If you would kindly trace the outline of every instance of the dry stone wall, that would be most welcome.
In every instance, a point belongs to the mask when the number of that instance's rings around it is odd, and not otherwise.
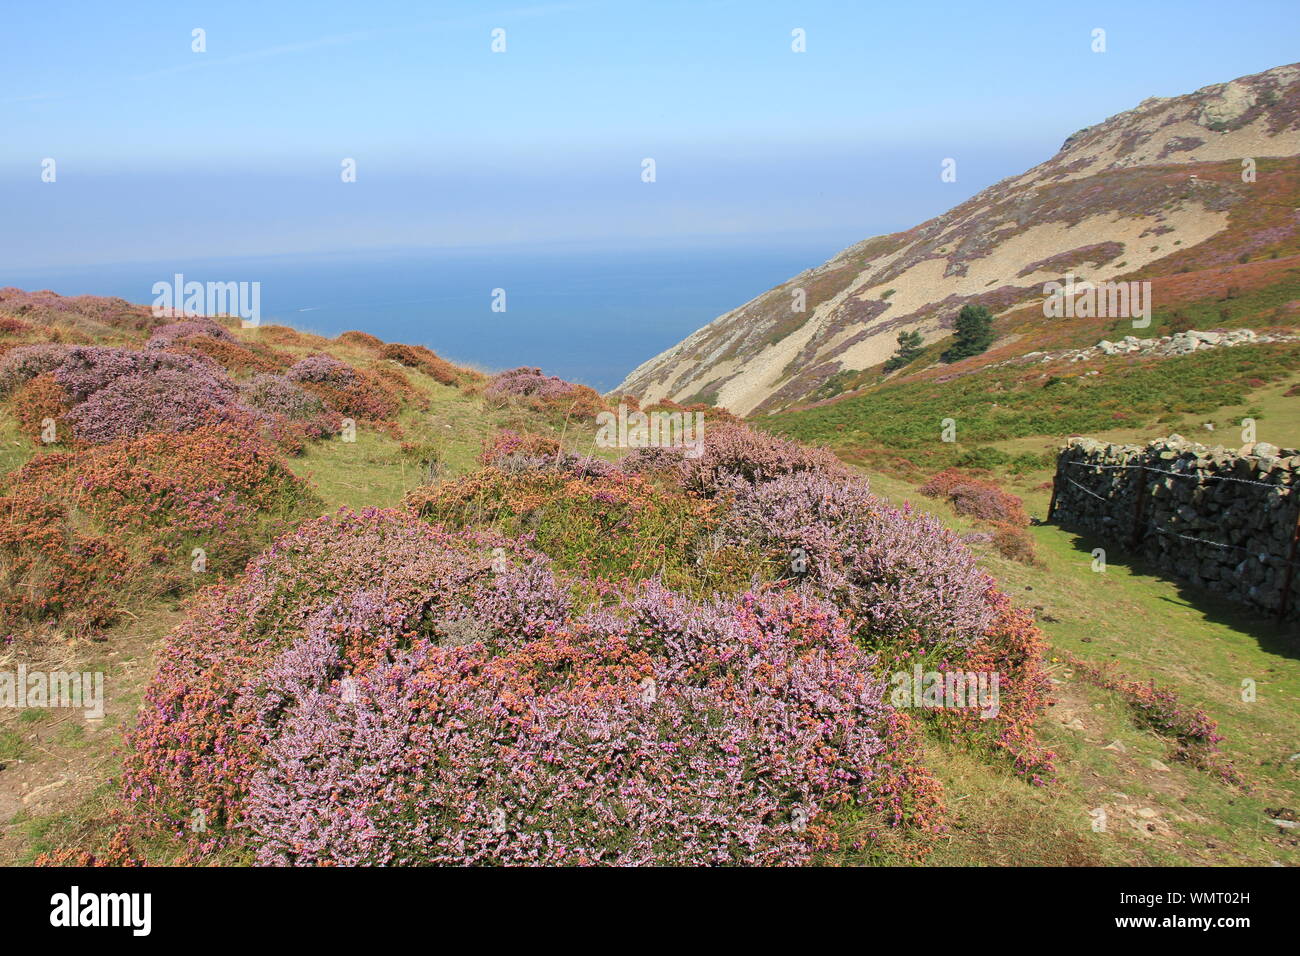
[[[1284,611],[1288,620],[1300,620],[1300,573],[1295,535],[1300,511],[1300,451],[1255,442],[1234,451],[1192,443],[1176,435],[1143,446],[1110,444],[1086,438],[1072,438],[1059,454],[1050,519],[1062,526],[1097,536],[1103,544],[1137,553],[1150,564],[1190,584],[1271,613]]]

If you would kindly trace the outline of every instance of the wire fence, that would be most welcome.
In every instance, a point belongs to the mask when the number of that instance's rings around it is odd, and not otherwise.
[[[1139,472],[1139,478],[1135,485],[1135,499],[1129,545],[1136,549],[1147,530],[1154,531],[1159,534],[1200,545],[1239,552],[1258,559],[1263,564],[1271,564],[1282,569],[1282,582],[1277,614],[1284,617],[1289,609],[1295,569],[1300,563],[1296,560],[1300,537],[1300,507],[1293,525],[1289,555],[1285,557],[1266,551],[1180,532],[1151,520],[1144,520],[1142,511],[1146,498],[1146,474],[1151,473],[1203,482],[1218,481],[1261,487],[1277,493],[1292,496],[1292,491],[1300,491],[1300,487],[1223,475],[1208,474],[1199,469],[1183,470],[1166,469],[1143,463],[1125,464],[1106,464],[1065,460],[1059,461],[1047,520],[1053,520],[1057,511],[1059,494],[1062,485],[1069,485],[1106,505],[1111,500],[1065,474],[1062,466],[1088,469],[1097,474],[1105,471],[1126,470]],[[1300,493],[1295,496],[1300,503]]]

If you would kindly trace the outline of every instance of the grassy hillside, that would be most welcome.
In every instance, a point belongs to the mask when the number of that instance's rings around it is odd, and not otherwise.
[[[1280,343],[1211,350],[1182,357],[1160,359],[1119,356],[1096,362],[990,369],[944,381],[933,379],[890,383],[820,406],[755,419],[758,426],[806,442],[831,446],[851,460],[868,462],[877,454],[906,458],[922,468],[935,469],[956,463],[979,446],[1031,447],[1035,449],[1072,434],[1105,435],[1124,431],[1152,435],[1174,432],[1233,445],[1241,441],[1204,432],[1205,422],[1227,424],[1220,410],[1241,409],[1284,446],[1287,442],[1281,431],[1294,421],[1298,396],[1282,397],[1300,365],[1300,343]],[[944,418],[953,420],[956,441],[943,442]]]
[[[1055,705],[1044,725],[1045,740],[1060,754],[1058,786],[1041,790],[1014,786],[945,748],[945,760],[933,762],[949,791],[960,795],[954,837],[936,860],[954,864],[1223,865],[1294,865],[1300,861],[1300,839],[1268,821],[1278,807],[1294,809],[1300,778],[1296,741],[1300,739],[1300,637],[1293,628],[1189,589],[1110,553],[1105,573],[1094,572],[1091,551],[1100,544],[1050,525],[1029,528],[1038,561],[1032,565],[1006,559],[987,547],[981,559],[1018,601],[1031,608],[1048,639]],[[1201,707],[1219,723],[1224,753],[1247,781],[1240,788],[1170,758],[1171,740],[1144,727],[1123,699],[1084,680],[1067,655],[1095,664],[1112,664],[1133,679],[1171,688],[1188,707]],[[873,485],[894,500],[943,511],[947,522],[966,532],[978,530],[979,522],[957,515],[917,494],[913,485],[887,475],[872,475]],[[1048,496],[1037,473],[1002,479],[1025,500],[1030,514],[1045,515]],[[1258,698],[1249,704],[1240,698],[1243,677],[1257,681]],[[1090,829],[1097,809],[1105,810],[1109,823],[1102,833]]]
[[[245,402],[259,373],[298,385],[268,418],[228,417],[160,442],[146,434],[91,443],[76,434],[51,445],[33,437],[28,403],[75,425],[83,369],[65,364],[6,385],[2,464],[60,489],[61,475],[129,477],[130,495],[71,497],[42,523],[14,522],[0,568],[12,609],[0,670],[24,663],[102,671],[111,690],[103,719],[39,706],[0,714],[0,861],[21,862],[267,863],[284,828],[301,827],[319,808],[309,803],[285,820],[257,801],[281,748],[307,747],[349,712],[326,684],[315,723],[293,723],[266,753],[240,735],[247,721],[223,710],[300,657],[275,658],[289,638],[353,634],[340,647],[358,680],[411,654],[427,676],[458,660],[455,686],[499,686],[507,702],[525,685],[538,706],[607,706],[593,687],[643,700],[655,637],[628,643],[617,617],[630,611],[671,648],[699,626],[739,654],[836,653],[814,685],[836,693],[922,660],[929,666],[1000,667],[1008,679],[1003,713],[991,725],[945,713],[866,718],[857,729],[886,739],[879,791],[829,794],[837,812],[804,826],[787,806],[761,837],[790,859],[855,864],[1300,863],[1296,839],[1268,819],[1295,806],[1300,657],[1289,635],[1237,609],[1208,601],[1114,557],[1104,575],[1090,570],[1090,543],[1050,526],[1008,528],[963,516],[916,491],[921,478],[966,456],[1041,516],[1050,447],[1066,423],[1117,439],[1212,420],[1225,430],[1246,411],[1259,419],[1262,439],[1299,445],[1294,346],[1251,346],[1153,363],[1117,360],[1100,375],[1035,386],[1018,369],[994,370],[942,382],[918,380],[761,422],[860,464],[847,474],[830,458],[719,423],[699,463],[593,450],[594,394],[523,369],[512,386],[352,332],[331,341],[280,327],[228,328],[165,345],[168,354],[214,356]],[[162,324],[124,303],[3,297],[11,321],[2,350],[42,343],[143,349]],[[133,584],[91,615],[72,605],[33,604],[70,542],[121,544],[132,557]],[[1220,727],[1222,746],[1188,760],[1186,728],[1151,724],[1136,699],[1088,679],[1086,664],[1114,664],[1129,681],[1153,681]],[[267,468],[233,474],[209,454],[181,468],[194,434],[239,425]],[[787,693],[721,669],[717,708],[796,706]],[[939,613],[926,583],[939,570],[971,585],[967,601]],[[467,770],[428,781],[435,788],[503,777],[489,756],[464,753]],[[212,520],[184,503],[194,498],[240,505],[243,524]],[[209,736],[258,782],[252,787],[191,742]],[[788,566],[791,545],[806,546],[815,566],[801,591]],[[203,542],[215,568],[207,577],[188,572],[193,543]],[[753,756],[790,743],[729,731]],[[671,706],[691,693],[664,676],[655,688]],[[237,546],[256,554],[246,571],[218,563]],[[937,441],[939,417],[958,420],[957,446]],[[893,582],[891,592],[862,590],[865,567]],[[1009,598],[980,597],[985,570]],[[746,833],[750,818],[729,805],[721,814]],[[1258,701],[1240,700],[1241,678],[1258,681]],[[591,832],[604,832],[600,808],[585,804]],[[135,422],[115,396],[110,421]],[[145,464],[173,486],[136,478]],[[248,841],[240,813],[266,836]],[[44,374],[66,394],[30,385]],[[197,809],[210,826],[195,833],[189,822]],[[784,636],[769,646],[756,621]],[[690,851],[660,844],[657,859]],[[464,720],[485,719],[467,698]],[[494,840],[491,821],[471,838]],[[276,511],[287,492],[297,512]]]

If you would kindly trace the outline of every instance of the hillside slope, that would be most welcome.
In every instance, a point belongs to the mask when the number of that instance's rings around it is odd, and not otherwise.
[[[636,368],[616,390],[645,400],[705,401],[741,414],[766,413],[843,390],[860,371],[876,367],[894,351],[899,331],[918,330],[927,344],[949,336],[954,318],[965,303],[985,304],[997,317],[1002,359],[1053,344],[1087,346],[1096,342],[1095,327],[1070,340],[1067,329],[1088,323],[1058,319],[1050,332],[1041,333],[1043,285],[1070,273],[1094,281],[1152,279],[1155,305],[1236,264],[1266,262],[1255,285],[1268,286],[1296,264],[1300,163],[1300,64],[1292,64],[1171,98],[1154,98],[1070,137],[1051,160],[990,187],[945,214],[907,231],[868,239],[713,321],[675,346]],[[1257,165],[1253,182],[1242,174],[1246,157]],[[1007,320],[1017,315],[1030,324],[1026,330]],[[805,310],[796,311],[802,290]]]
[[[1120,570],[1104,579],[1087,570],[1087,545],[1050,526],[1033,527],[1013,497],[1017,526],[989,535],[986,522],[932,507],[905,482],[873,474],[884,499],[825,454],[770,438],[711,411],[707,455],[696,464],[642,449],[616,461],[587,458],[597,395],[526,368],[487,378],[444,362],[431,352],[350,331],[330,340],[277,325],[245,330],[228,320],[169,323],[123,301],[0,289],[0,466],[10,501],[0,531],[0,603],[6,611],[0,673],[24,665],[103,672],[107,694],[101,717],[31,705],[0,712],[0,863],[306,863],[299,832],[343,814],[321,859],[370,862],[351,805],[261,798],[299,777],[260,772],[264,757],[230,709],[306,658],[279,652],[349,633],[350,654],[385,654],[397,624],[428,666],[480,657],[484,675],[537,681],[547,701],[601,704],[584,690],[599,685],[645,714],[645,657],[605,663],[584,653],[624,645],[610,602],[635,594],[637,619],[671,630],[671,647],[703,625],[730,641],[769,619],[774,633],[839,649],[805,686],[860,697],[865,677],[914,666],[918,634],[983,636],[942,651],[1003,676],[1001,711],[991,720],[902,709],[872,736],[835,735],[869,742],[888,800],[863,792],[816,827],[817,843],[738,804],[708,819],[770,830],[781,858],[849,863],[1082,864],[1294,862],[1297,842],[1270,822],[1295,788],[1293,693],[1300,667],[1274,633],[1230,607],[1207,614],[1166,583]],[[1156,678],[1211,730],[1221,721],[1230,740],[1220,752],[1179,725],[1149,727],[1123,694],[1089,684],[1085,666],[1115,659],[1133,677]],[[175,409],[156,394],[117,387],[148,361],[238,389],[237,405],[213,424],[152,414]],[[315,750],[355,708],[328,705],[277,723],[273,760]],[[480,799],[479,779],[506,780],[505,766],[483,754],[452,766],[441,782],[456,805]],[[568,812],[539,817],[549,847],[555,820],[588,820],[604,862],[617,862],[627,823]],[[385,809],[399,804],[367,797],[363,805],[391,830],[392,848],[432,863],[444,857]],[[1174,360],[1249,359],[1249,349],[1276,349],[1275,365],[1250,359],[1257,375],[1290,375],[1282,341]],[[1288,380],[1254,393],[1270,420],[1295,426]],[[799,661],[755,631],[738,649],[778,658],[755,673],[782,673]],[[1041,470],[1017,476],[1014,486],[1034,512],[1045,504]],[[1261,703],[1247,708],[1231,695],[1238,673],[1260,674]],[[672,838],[684,828],[653,818],[656,860],[681,853]],[[809,581],[796,585],[786,557],[797,542],[811,550]],[[485,856],[510,862],[493,822],[477,828]],[[709,781],[641,803],[678,809]],[[731,764],[704,753],[691,762],[692,781]],[[350,441],[320,406],[347,412],[357,431]],[[875,614],[849,626],[831,600]],[[462,740],[495,740],[510,729],[475,726]],[[723,747],[751,746],[729,723]],[[442,817],[459,847],[465,819]],[[858,595],[877,568],[889,585]],[[574,629],[534,630],[560,614]],[[458,664],[452,687],[478,687]],[[144,434],[101,435],[108,421]],[[1038,559],[1000,544],[1009,532]],[[750,683],[731,689],[761,699],[767,689]],[[43,417],[56,421],[58,442],[45,441]],[[207,551],[206,569],[193,564],[194,544]],[[652,686],[672,705],[669,677]],[[509,687],[485,702],[522,699]],[[1095,830],[1099,809],[1115,826]],[[1130,634],[1134,618],[1156,625]],[[672,767],[648,779],[677,779]]]

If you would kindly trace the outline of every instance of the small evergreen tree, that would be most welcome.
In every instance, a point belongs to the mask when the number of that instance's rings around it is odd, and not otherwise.
[[[955,340],[953,345],[941,355],[942,362],[951,363],[966,357],[985,352],[993,341],[992,313],[983,305],[966,304],[961,310],[955,324]]]
[[[884,365],[884,371],[893,371],[908,364],[922,352],[922,335],[916,331],[903,331],[898,334],[897,339],[898,347],[894,355],[889,358]]]

